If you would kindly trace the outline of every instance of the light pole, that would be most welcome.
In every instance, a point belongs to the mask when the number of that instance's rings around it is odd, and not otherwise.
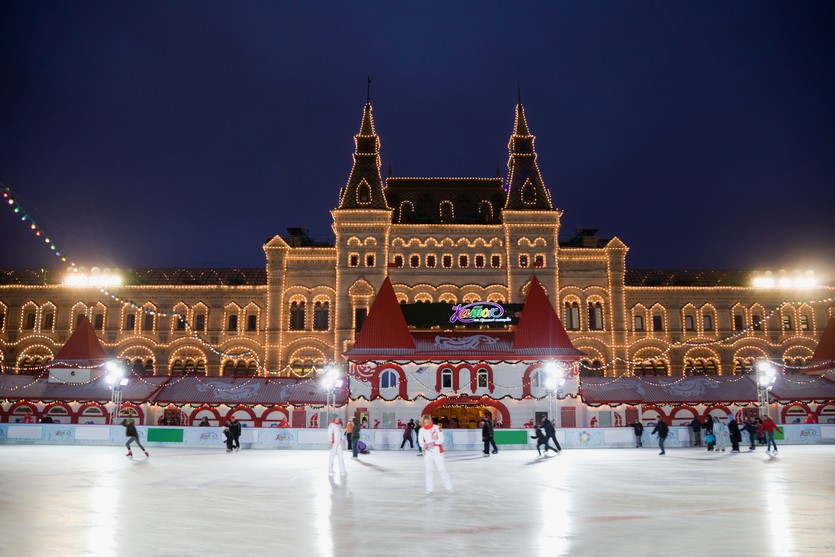
[[[122,401],[123,388],[128,385],[129,380],[126,376],[125,364],[120,360],[111,360],[105,366],[106,370],[105,381],[111,390],[111,400],[113,407],[111,414],[111,425],[115,425],[118,417]]]
[[[321,377],[321,384],[326,390],[326,418],[324,421],[323,427],[328,427],[331,417],[331,401],[333,401],[333,406],[335,409],[335,394],[336,390],[342,387],[344,383],[344,379],[341,377],[339,367],[334,364],[327,366],[325,374]]]
[[[767,359],[761,359],[755,364],[755,368],[757,377],[758,401],[760,406],[760,416],[764,417],[768,415],[769,398],[768,394],[776,380],[777,370],[775,366]]]
[[[549,393],[549,419],[553,419],[556,427],[561,427],[561,419],[558,415],[559,403],[557,395],[559,390],[565,383],[565,370],[562,365],[553,360],[546,363],[544,367],[545,377],[545,386]]]

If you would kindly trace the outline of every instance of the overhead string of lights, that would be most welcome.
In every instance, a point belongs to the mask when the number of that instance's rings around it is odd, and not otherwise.
[[[67,258],[30,214],[24,209],[11,189],[4,185],[0,184],[2,188],[2,197],[5,205],[24,223],[28,223],[28,228],[35,237],[42,238],[45,245],[61,262],[66,263],[75,269],[76,263],[71,259]]]

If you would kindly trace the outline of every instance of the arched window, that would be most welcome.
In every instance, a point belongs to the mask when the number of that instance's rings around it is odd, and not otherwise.
[[[695,324],[694,317],[691,315],[685,315],[685,331],[694,331],[695,329]]]
[[[28,312],[25,317],[24,329],[28,330],[32,330],[35,328],[36,316],[36,312]]]
[[[303,301],[297,302],[295,301],[291,303],[290,312],[290,330],[304,330],[305,326],[305,302]]]
[[[257,314],[248,314],[247,317],[246,326],[246,330],[250,332],[257,331]]]
[[[397,386],[397,375],[394,371],[390,370],[386,370],[381,373],[380,379],[380,384],[381,388],[388,388]]]
[[[536,370],[532,375],[531,380],[531,384],[533,387],[540,388],[544,385],[543,379],[543,375],[541,370]]]
[[[131,331],[135,330],[136,326],[136,315],[132,313],[127,315],[126,314],[124,330],[127,331]]]
[[[357,193],[357,202],[363,204],[367,204],[371,202],[371,192],[369,186],[364,182],[358,186]]]
[[[205,318],[206,318],[205,314],[196,314],[195,317],[195,323],[194,327],[197,332],[201,332],[205,331]]]
[[[704,331],[713,331],[713,319],[711,315],[706,314],[704,315],[703,316],[703,327]]]
[[[452,378],[453,380],[452,370],[448,369],[442,370],[441,379],[441,385],[442,389],[451,389],[453,383]]]
[[[576,302],[567,302],[564,304],[565,318],[565,325],[567,330],[580,330],[579,309],[579,304]]]
[[[172,365],[171,370],[173,374],[179,374],[183,372],[184,368],[182,360],[178,360],[173,361],[175,362]]]
[[[257,375],[258,373],[258,366],[257,362],[253,360],[248,363],[247,368],[247,373],[250,375]]]
[[[522,202],[526,204],[536,204],[536,191],[533,185],[530,181],[526,181],[521,190],[521,194]]]
[[[488,223],[492,221],[493,215],[492,205],[487,201],[482,201],[479,205],[478,213],[479,215],[479,220],[483,223]]]
[[[810,320],[808,315],[801,315],[800,318],[800,330],[802,331],[806,331],[810,330]]]
[[[599,377],[603,375],[604,367],[602,362],[597,359],[592,360],[584,359],[580,363],[579,369],[581,377]]]
[[[589,302],[588,305],[589,330],[603,330],[603,310],[601,302]]]
[[[479,369],[477,372],[477,388],[488,388],[488,371],[485,369]]]
[[[792,318],[791,317],[788,313],[784,313],[782,317],[782,326],[784,331],[789,331],[793,330]]]
[[[240,360],[235,364],[234,375],[239,376],[246,375],[247,371],[247,366],[246,361]]]
[[[187,373],[194,372],[195,370],[195,364],[194,360],[191,359],[187,359],[184,365],[183,370],[183,371]]]
[[[237,331],[238,325],[238,317],[236,314],[228,315],[227,326],[227,331],[232,332]]]
[[[205,374],[206,370],[205,364],[204,360],[198,360],[196,363],[195,367],[195,371],[196,373]]]
[[[734,332],[742,332],[745,328],[744,320],[745,321],[744,315],[738,314],[734,314]]]
[[[154,327],[154,314],[149,313],[145,313],[143,319],[143,331],[153,331]]]
[[[223,375],[225,376],[234,374],[234,362],[230,360],[228,360],[224,363],[223,370]]]
[[[644,320],[642,315],[638,315],[634,316],[634,330],[637,331],[644,331],[645,329]]]
[[[442,201],[439,206],[440,219],[441,223],[446,224],[452,223],[454,218],[453,204],[449,201]]]
[[[314,330],[325,331],[329,329],[329,301],[320,302],[322,301],[316,301],[314,308],[314,322],[313,326]]]
[[[403,201],[400,206],[400,223],[410,223],[414,221],[414,206],[411,202],[407,201]]]

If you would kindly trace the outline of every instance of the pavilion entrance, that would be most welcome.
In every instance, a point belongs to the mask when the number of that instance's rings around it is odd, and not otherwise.
[[[431,415],[435,423],[443,424],[444,428],[474,429],[479,427],[479,423],[485,412],[489,412],[495,421],[497,412],[493,408],[483,405],[471,405],[451,404],[446,406],[441,406],[431,411]]]

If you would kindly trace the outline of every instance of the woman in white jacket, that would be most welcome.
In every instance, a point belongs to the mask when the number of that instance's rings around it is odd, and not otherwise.
[[[345,476],[347,473],[345,467],[342,442],[344,437],[343,436],[342,422],[341,418],[336,418],[330,422],[328,429],[329,453],[328,472],[329,476],[334,476],[334,458],[337,457],[339,463],[340,475]]]
[[[433,463],[437,467],[442,480],[447,491],[453,491],[453,485],[445,467],[444,454],[444,435],[437,425],[434,425],[431,416],[425,414],[422,418],[422,426],[418,435],[418,443],[424,452],[424,459],[426,490],[427,495],[431,495],[434,490],[434,476],[432,467]]]
[[[725,436],[727,433],[727,429],[724,423],[717,417],[713,416],[714,423],[713,428],[714,435],[716,439],[716,451],[725,451],[726,444],[725,443]]]

